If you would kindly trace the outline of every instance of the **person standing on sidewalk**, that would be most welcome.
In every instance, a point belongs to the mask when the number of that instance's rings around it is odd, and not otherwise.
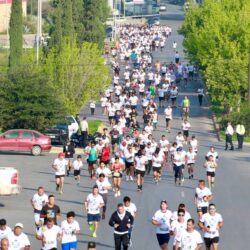
[[[231,147],[230,150],[234,150],[233,142],[232,141],[232,137],[234,133],[234,130],[231,124],[231,122],[228,122],[227,127],[225,132],[226,136],[226,140],[225,149],[226,150],[228,149],[228,145],[229,143]]]
[[[238,149],[241,149],[242,151],[243,147],[244,137],[245,133],[245,129],[244,125],[243,125],[240,123],[238,123],[236,127],[236,132],[238,144]]]
[[[115,250],[121,250],[123,245],[123,250],[127,250],[129,245],[129,237],[128,232],[132,225],[133,227],[134,217],[129,212],[125,210],[124,205],[120,202],[117,207],[117,211],[116,211],[112,214],[110,219],[109,221],[109,225],[114,228],[114,234]]]
[[[202,106],[203,99],[204,95],[204,90],[201,86],[197,91],[198,93],[198,97],[199,105]]]
[[[80,121],[80,126],[82,138],[82,144],[81,146],[85,148],[87,143],[88,132],[89,128],[88,127],[88,123],[86,118],[85,116],[81,122]]]

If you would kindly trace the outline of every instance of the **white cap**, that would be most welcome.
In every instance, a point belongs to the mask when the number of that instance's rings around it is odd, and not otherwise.
[[[23,229],[23,224],[21,223],[17,223],[16,222],[15,227],[19,227]]]

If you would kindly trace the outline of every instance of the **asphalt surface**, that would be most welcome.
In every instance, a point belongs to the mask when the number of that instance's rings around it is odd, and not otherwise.
[[[202,166],[204,161],[204,156],[211,145],[215,146],[219,154],[219,167],[217,171],[215,187],[213,190],[214,198],[213,202],[217,205],[218,212],[222,214],[225,224],[221,232],[220,250],[249,249],[250,241],[250,225],[248,221],[247,211],[250,204],[249,192],[250,188],[250,164],[249,147],[245,147],[243,152],[235,151],[224,151],[224,144],[217,141],[212,122],[210,110],[205,99],[205,106],[200,108],[198,104],[197,96],[195,92],[200,84],[196,82],[191,82],[186,89],[180,86],[181,93],[178,102],[180,103],[184,95],[188,95],[191,101],[191,135],[195,134],[200,144],[194,180],[185,179],[183,186],[177,188],[173,183],[173,172],[169,169],[164,169],[161,183],[155,186],[150,175],[146,177],[143,193],[136,192],[136,183],[122,181],[121,198],[114,198],[111,191],[108,203],[107,220],[101,221],[96,240],[98,250],[114,249],[113,234],[113,229],[108,226],[108,219],[112,212],[116,209],[116,205],[121,201],[123,196],[129,195],[138,208],[138,213],[133,234],[133,245],[130,249],[139,250],[152,250],[159,249],[155,235],[155,229],[150,222],[154,213],[159,207],[160,200],[164,199],[168,200],[170,210],[175,211],[179,203],[185,203],[193,218],[197,221],[196,209],[193,203],[193,198],[198,179],[205,179],[205,171]],[[20,195],[7,197],[0,197],[0,217],[6,218],[9,226],[13,227],[16,222],[23,222],[24,230],[28,235],[32,245],[31,249],[40,250],[40,242],[35,239],[35,230],[33,222],[33,212],[30,204],[30,200],[39,185],[44,186],[47,194],[55,194],[57,203],[62,209],[62,220],[66,218],[66,213],[71,210],[75,210],[81,229],[81,234],[78,238],[79,245],[78,249],[86,250],[86,243],[91,240],[86,220],[86,213],[83,209],[83,201],[90,192],[94,182],[87,177],[86,167],[82,172],[81,185],[77,187],[72,176],[66,178],[65,193],[59,196],[55,190],[54,175],[51,166],[53,161],[56,156],[52,154],[37,157],[21,154],[0,154],[0,165],[17,167],[20,171],[20,178],[23,189]],[[162,52],[154,52],[154,58],[166,62],[174,61],[174,53],[172,49],[172,43],[176,40],[181,57],[181,61],[185,61],[181,45],[182,37],[176,32],[183,19],[182,7],[177,5],[168,5],[166,15],[164,15],[161,22],[170,25],[173,29],[173,34],[167,41],[166,49]],[[171,133],[167,134],[168,140],[172,142],[181,126],[180,112],[177,108],[174,112],[174,119]],[[159,109],[159,123],[158,128],[154,135],[157,139],[161,134],[165,134],[165,120],[163,114],[163,109]],[[94,118],[106,120],[100,113],[100,109],[98,107]],[[82,111],[84,115],[89,116],[88,108]]]

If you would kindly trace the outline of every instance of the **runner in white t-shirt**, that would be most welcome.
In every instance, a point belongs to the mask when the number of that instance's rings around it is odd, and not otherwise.
[[[46,193],[45,195],[44,188],[42,187],[38,187],[37,192],[32,198],[31,200],[31,204],[34,210],[34,216],[35,224],[38,230],[41,224],[44,224],[41,222],[42,218],[40,218],[41,211],[43,206],[47,204],[48,200],[48,197]]]
[[[9,242],[9,249],[12,250],[18,250],[22,249],[29,250],[31,245],[28,236],[24,233],[23,232],[23,224],[21,223],[16,223],[16,224],[13,231],[8,234],[7,238]]]
[[[56,185],[56,189],[61,195],[63,192],[64,183],[65,171],[68,165],[68,161],[65,158],[65,154],[62,152],[61,151],[58,155],[58,158],[55,159],[53,164],[52,167],[55,171]]]
[[[84,205],[87,212],[87,219],[89,226],[90,231],[94,233],[93,234],[92,236],[95,238],[97,237],[96,233],[98,228],[98,223],[100,220],[100,210],[104,205],[104,201],[102,197],[99,193],[99,190],[97,185],[95,185],[92,190],[92,193],[88,195],[86,199],[85,200]]]
[[[199,232],[194,229],[194,225],[195,223],[193,219],[189,219],[187,223],[187,230],[184,230],[179,237],[176,238],[176,244],[175,248],[176,250],[180,248],[182,250],[201,250],[201,249],[203,242],[202,238]]]
[[[211,192],[210,189],[205,186],[205,181],[203,180],[199,180],[198,185],[198,187],[196,188],[194,201],[197,207],[197,211],[199,218],[208,211],[209,201],[212,200],[213,197]]]
[[[194,175],[193,176],[195,163],[196,162],[197,154],[194,152],[192,147],[189,147],[188,151],[186,155],[187,159],[187,165],[189,177],[189,179],[193,179]]]
[[[135,204],[131,202],[131,201],[130,197],[126,196],[123,199],[124,207],[125,211],[129,212],[134,218],[134,220],[137,214],[137,209]],[[129,246],[130,248],[132,245],[132,239],[131,241],[133,226],[134,228],[134,222],[132,226],[132,227],[129,228],[129,232],[128,233],[130,241]]]
[[[83,167],[83,164],[81,155],[78,155],[76,160],[73,162],[74,176],[74,177],[76,181],[78,186],[80,185],[80,172]]]
[[[208,209],[208,213],[202,215],[198,224],[199,224],[199,226],[204,232],[204,239],[206,247],[206,248],[210,250],[212,245],[212,248],[216,250],[218,249],[219,239],[219,231],[223,226],[224,223],[223,222],[222,216],[218,213],[216,211],[216,207],[214,204],[210,204]]]
[[[37,239],[42,241],[42,250],[46,250],[57,249],[57,242],[62,240],[62,233],[60,227],[56,225],[54,225],[54,221],[52,218],[48,218],[46,225],[42,226],[37,233],[36,236]]]
[[[160,209],[157,211],[156,212],[152,218],[152,223],[155,227],[156,225],[156,233],[157,239],[161,249],[167,249],[168,244],[170,237],[170,229],[171,225],[170,222],[172,215],[172,213],[169,209],[168,211],[168,206],[167,201],[163,200],[162,200],[160,204]]]
[[[0,219],[0,241],[5,238],[7,238],[8,234],[12,232],[12,229],[8,226],[7,225],[7,221],[4,219]]]
[[[81,234],[80,233],[80,228],[79,224],[75,219],[75,212],[73,211],[71,211],[67,213],[67,219],[63,221],[62,220],[61,226],[62,236],[62,240],[61,244],[62,250],[76,250],[77,248],[77,235]]]

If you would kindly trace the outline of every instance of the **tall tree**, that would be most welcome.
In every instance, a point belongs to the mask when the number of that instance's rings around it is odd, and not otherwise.
[[[55,8],[54,10],[54,14],[53,19],[54,25],[51,29],[50,34],[51,36],[50,47],[57,46],[55,47],[60,48],[62,41],[62,7],[61,2],[55,3],[54,1],[53,7]]]
[[[97,43],[101,49],[102,45],[103,46],[105,35],[105,22],[108,16],[109,12],[109,10],[108,5],[106,0],[84,0],[84,21],[83,19],[84,29],[83,40],[85,41]]]
[[[10,48],[9,63],[9,67],[12,68],[16,67],[16,66],[20,65],[22,58],[23,37],[22,28],[22,24],[23,20],[22,15],[22,0],[14,0],[16,1],[12,1],[11,11],[10,22],[9,35],[10,33]]]
[[[74,29],[72,13],[72,0],[62,0],[62,11],[63,9],[62,18],[62,24],[63,36],[68,37],[72,37],[74,33]]]
[[[83,6],[83,0],[72,0],[72,13],[74,28],[75,32],[77,35],[77,41],[79,44],[83,41],[82,38],[84,33],[83,18],[84,11]]]

